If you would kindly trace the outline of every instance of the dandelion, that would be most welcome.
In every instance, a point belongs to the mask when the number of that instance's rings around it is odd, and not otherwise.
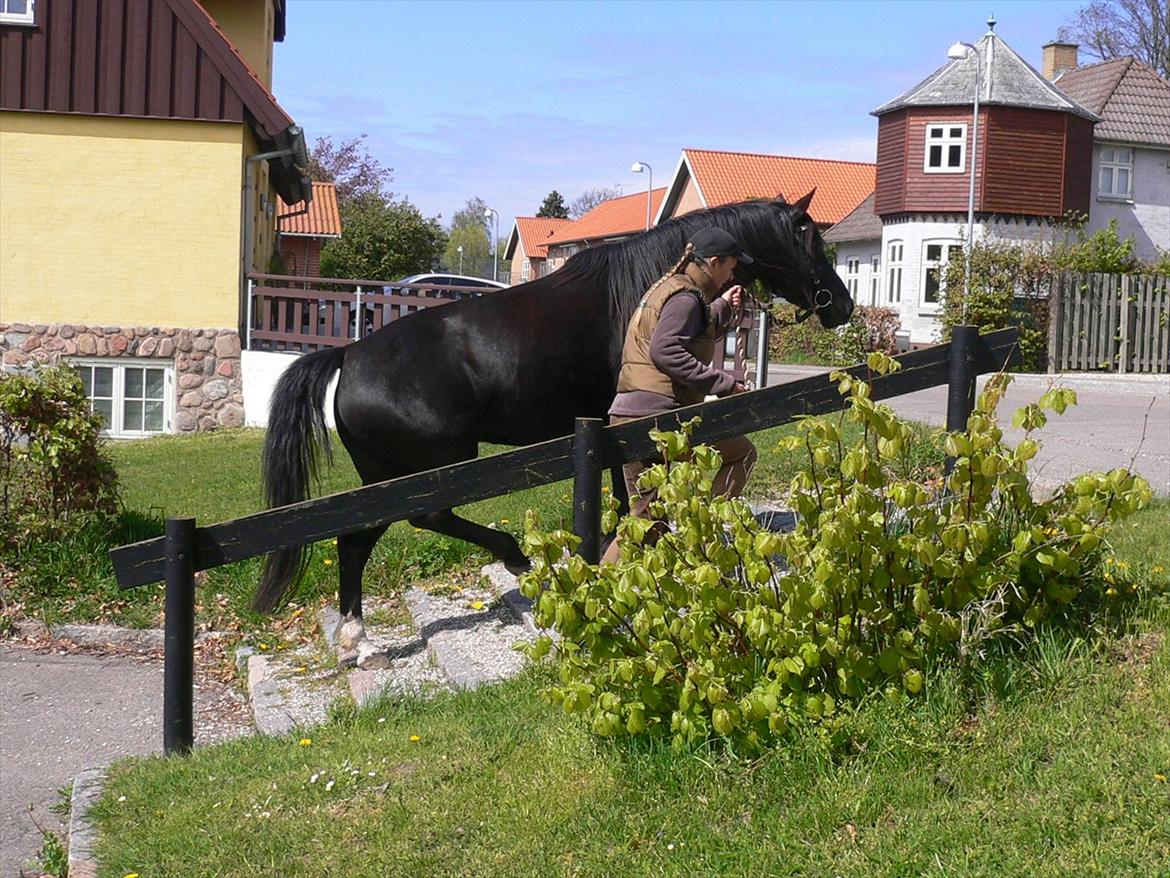
[[[475,610],[484,610],[484,605],[483,601],[477,600],[472,603],[472,608]]]
[[[421,741],[421,737],[416,734],[410,736],[409,739],[411,743],[417,743]]]
[[[296,669],[297,674],[298,673],[307,673],[309,669],[305,666],[301,666]]]
[[[1117,562],[1117,567],[1122,570],[1129,570],[1130,566],[1129,562],[1123,560]]]
[[[139,873],[135,872],[127,873],[122,878],[139,878]]]
[[[601,490],[602,490],[602,493],[610,493],[611,489],[609,486],[603,486]]]
[[[264,642],[260,642],[258,645],[261,650],[265,650],[269,649],[269,645],[268,644]]]
[[[506,525],[510,523],[509,519],[505,518],[501,518],[500,521],[501,524]]]
[[[1105,558],[1104,561],[1105,566],[1112,566],[1115,560],[1111,556]]]
[[[331,541],[334,546],[338,545],[338,540],[337,538],[333,538],[332,541]]]
[[[1154,781],[1161,783],[1165,783],[1167,779],[1165,774],[1159,773],[1154,774]]]
[[[328,558],[323,560],[324,566],[332,566],[333,562],[333,560]]]
[[[1111,573],[1105,573],[1103,578],[1110,583],[1114,583],[1114,579]]]
[[[1152,569],[1153,574],[1161,574],[1164,572],[1164,568],[1160,565],[1155,565]]]
[[[310,746],[312,743],[312,739],[307,737],[299,740],[299,746]]]
[[[1117,590],[1111,587],[1106,590],[1105,594],[1111,598],[1117,596]]]

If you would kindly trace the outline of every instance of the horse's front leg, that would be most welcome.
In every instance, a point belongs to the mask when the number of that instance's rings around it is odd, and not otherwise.
[[[355,533],[338,537],[339,570],[340,578],[339,591],[340,619],[336,633],[338,664],[343,667],[355,665],[363,669],[384,668],[390,665],[389,656],[377,649],[367,637],[362,619],[362,576],[374,546],[388,527],[384,525]]]
[[[409,520],[412,525],[476,544],[486,549],[502,562],[510,572],[516,575],[526,572],[531,568],[531,564],[524,555],[515,539],[508,533],[482,526],[456,515],[450,509],[415,517]]]

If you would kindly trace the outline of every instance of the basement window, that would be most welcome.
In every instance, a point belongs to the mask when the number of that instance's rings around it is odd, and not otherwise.
[[[174,390],[173,368],[150,361],[111,362],[107,360],[79,360],[71,363],[82,379],[85,393],[91,404],[91,410],[101,415],[103,422],[102,434],[116,438],[128,438],[173,432]]]
[[[35,25],[35,0],[0,0],[0,24],[6,24]]]
[[[963,123],[944,123],[927,125],[924,164],[924,173],[962,173],[965,167],[965,152],[967,136],[967,125]]]

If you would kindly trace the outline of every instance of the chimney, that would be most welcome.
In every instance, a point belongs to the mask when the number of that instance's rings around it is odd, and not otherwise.
[[[1059,74],[1067,70],[1076,69],[1078,65],[1078,44],[1054,41],[1043,46],[1042,74],[1047,79],[1051,81],[1055,80]]]

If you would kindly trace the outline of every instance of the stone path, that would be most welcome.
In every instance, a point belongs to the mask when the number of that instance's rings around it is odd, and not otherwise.
[[[389,667],[369,670],[337,668],[335,634],[339,615],[333,607],[322,610],[317,617],[321,635],[316,643],[276,654],[243,651],[239,660],[246,669],[249,700],[258,732],[279,735],[324,722],[333,703],[348,693],[359,706],[383,696],[428,694],[451,689],[468,689],[514,676],[524,667],[526,659],[512,647],[519,641],[533,639],[537,633],[528,602],[518,591],[517,580],[498,563],[484,568],[480,582],[473,586],[429,591],[415,585],[403,595],[409,616],[404,618],[399,606],[369,600],[364,612],[367,635],[385,656]]]

